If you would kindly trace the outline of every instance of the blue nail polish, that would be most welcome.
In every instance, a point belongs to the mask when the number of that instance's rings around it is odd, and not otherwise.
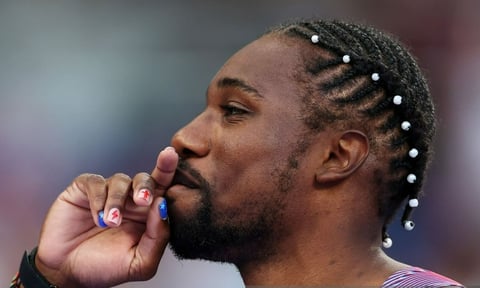
[[[104,214],[104,211],[100,211],[98,214],[98,218],[99,226],[103,228],[107,227],[108,225],[104,222],[103,218]]]
[[[168,218],[167,204],[165,199],[163,199],[161,203],[160,203],[158,207],[160,216],[162,220],[167,220]]]

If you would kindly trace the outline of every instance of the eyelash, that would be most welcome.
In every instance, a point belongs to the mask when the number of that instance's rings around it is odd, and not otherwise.
[[[249,113],[250,112],[246,110],[234,105],[226,104],[227,105],[222,105],[220,106],[222,109],[224,113],[224,117],[228,117],[241,116],[245,115]]]

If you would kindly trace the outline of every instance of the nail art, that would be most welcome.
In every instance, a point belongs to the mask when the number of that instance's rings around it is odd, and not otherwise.
[[[147,189],[141,189],[138,194],[137,197],[137,198],[142,200],[148,203],[150,203],[151,197],[152,196],[149,190]]]
[[[120,213],[119,209],[115,208],[111,208],[109,212],[107,218],[108,221],[116,225],[119,225],[121,219],[120,214]]]
[[[158,207],[160,216],[162,220],[167,220],[168,218],[167,204],[165,199],[163,199],[161,203],[160,203]]]
[[[104,214],[104,211],[99,211],[98,216],[98,222],[100,227],[103,228],[107,227],[108,225],[104,222],[103,218]]]

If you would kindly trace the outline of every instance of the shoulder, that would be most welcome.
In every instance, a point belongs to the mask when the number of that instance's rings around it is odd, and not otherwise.
[[[416,267],[411,267],[394,272],[382,285],[382,288],[405,287],[428,287],[432,288],[447,287],[465,287],[465,286],[447,277],[428,270]]]

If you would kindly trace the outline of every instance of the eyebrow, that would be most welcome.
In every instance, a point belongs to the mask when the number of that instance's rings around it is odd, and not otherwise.
[[[265,98],[258,91],[258,90],[251,86],[246,83],[243,80],[236,78],[225,77],[220,79],[217,82],[217,87],[222,88],[231,88],[238,89],[258,97],[259,98]]]

